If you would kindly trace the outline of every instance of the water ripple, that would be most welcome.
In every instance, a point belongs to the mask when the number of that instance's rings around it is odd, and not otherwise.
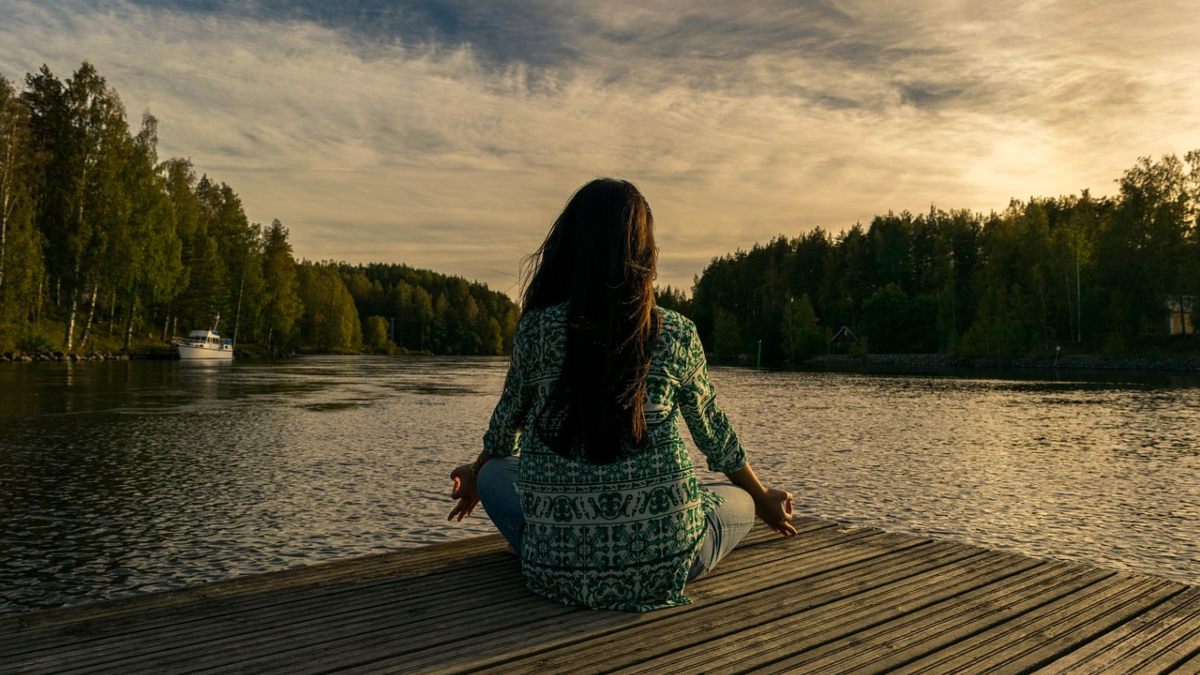
[[[312,357],[272,364],[236,363],[231,367],[193,368],[169,361],[14,365],[0,372],[0,612],[67,605],[410,547],[490,532],[485,517],[446,525],[448,471],[475,454],[505,374],[504,359],[407,359]],[[721,401],[762,477],[794,492],[798,513],[957,540],[1041,557],[1077,560],[1200,583],[1200,383],[1188,378],[1036,379],[773,372],[712,368]]]

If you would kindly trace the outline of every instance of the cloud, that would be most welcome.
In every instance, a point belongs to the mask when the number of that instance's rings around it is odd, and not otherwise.
[[[662,256],[661,282],[686,287],[712,256],[819,225],[835,231],[890,209],[1003,208],[1011,197],[1067,193],[1086,187],[1103,194],[1138,155],[1182,152],[1197,144],[1200,48],[1193,39],[1200,20],[1184,3],[979,3],[726,2],[605,1],[583,4],[478,1],[321,3],[301,2],[116,3],[102,10],[85,3],[0,0],[0,71],[11,78],[46,62],[62,77],[87,58],[122,94],[131,114],[149,108],[159,117],[162,154],[191,156],[198,169],[234,186],[254,220],[280,219],[290,227],[297,253],[308,258],[399,261],[467,276],[515,293],[517,263],[537,245],[570,192],[597,174],[627,177],[643,188],[655,211]]]

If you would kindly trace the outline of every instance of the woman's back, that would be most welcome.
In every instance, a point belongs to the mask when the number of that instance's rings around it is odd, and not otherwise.
[[[538,433],[519,433],[519,429],[531,427],[551,398],[566,355],[568,312],[566,303],[527,312],[519,324],[508,378],[483,442],[491,456],[521,455],[517,488],[525,521],[520,553],[526,578],[532,590],[563,602],[599,608],[645,610],[687,603],[682,591],[704,534],[706,514],[721,503],[718,496],[699,487],[677,423],[682,415],[712,470],[731,474],[743,466],[746,457],[726,417],[715,404],[701,344],[692,321],[670,310],[656,309],[662,319],[661,329],[651,345],[644,403],[646,435],[642,448],[627,448],[628,454],[609,464],[589,464],[554,453]]]
[[[482,501],[491,519],[522,558],[524,575],[531,590],[562,602],[600,608],[642,611],[686,603],[684,583],[706,573],[743,538],[757,515],[782,535],[792,535],[789,493],[765,487],[755,475],[725,415],[717,408],[696,326],[679,314],[655,307],[654,286],[658,254],[649,205],[635,186],[624,180],[597,179],[576,190],[533,255],[505,388],[484,437],[484,448],[474,463],[461,465],[450,474],[457,503],[448,518],[462,520]],[[700,487],[677,425],[682,416],[712,470],[725,473],[733,486]]]

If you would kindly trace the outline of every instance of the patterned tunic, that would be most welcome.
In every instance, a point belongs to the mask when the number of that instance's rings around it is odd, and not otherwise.
[[[519,322],[503,393],[484,436],[484,447],[494,458],[519,454],[518,491],[526,523],[522,538],[522,569],[530,590],[563,603],[602,609],[643,611],[689,603],[682,591],[704,535],[706,513],[720,504],[720,497],[700,488],[677,422],[681,414],[712,471],[731,473],[743,468],[746,456],[724,413],[716,405],[701,342],[691,321],[672,311],[661,309],[663,328],[653,347],[644,408],[649,440],[646,449],[611,464],[595,465],[568,459],[554,453],[533,433],[520,433],[525,424],[536,418],[550,395],[564,362],[566,337],[566,304],[526,313]]]

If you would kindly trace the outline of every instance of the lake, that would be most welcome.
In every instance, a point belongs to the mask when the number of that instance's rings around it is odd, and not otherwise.
[[[491,532],[481,512],[461,524],[446,524],[450,469],[474,456],[503,382],[507,360],[491,358],[308,357],[281,361],[199,365],[168,361],[0,364],[0,613],[68,605],[458,539]],[[761,371],[713,367],[719,397],[763,481],[793,491],[797,514],[936,536],[1035,556],[1088,562],[1200,584],[1200,379],[1186,375],[941,373],[933,375]]]

